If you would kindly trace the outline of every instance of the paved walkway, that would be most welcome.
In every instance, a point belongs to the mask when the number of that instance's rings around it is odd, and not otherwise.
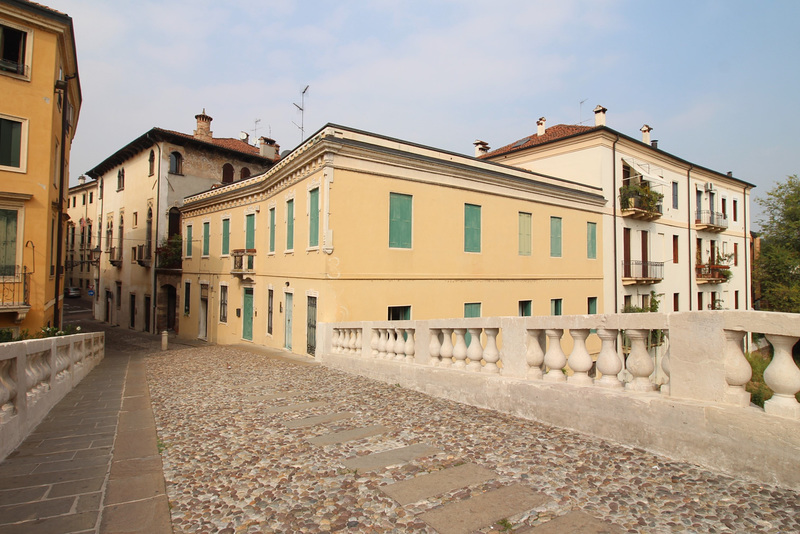
[[[262,348],[174,346],[162,354],[159,337],[108,328],[107,357],[54,411],[18,450],[0,465],[0,533],[186,532],[255,533],[331,532],[465,534],[506,531],[521,534],[658,532],[800,532],[800,497],[797,492],[752,483],[544,425],[450,402],[325,368],[304,358]]]

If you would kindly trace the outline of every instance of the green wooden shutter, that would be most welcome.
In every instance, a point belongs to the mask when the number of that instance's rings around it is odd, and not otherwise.
[[[481,206],[468,204],[465,204],[464,217],[464,252],[481,252]]]
[[[524,317],[528,317],[532,315],[532,301],[528,300],[523,301],[519,301],[519,315]]]
[[[316,188],[310,191],[309,200],[309,247],[314,247],[319,245],[319,188]]]
[[[587,258],[592,259],[597,259],[596,233],[597,227],[596,223],[592,222],[587,222]]]
[[[229,238],[230,236],[230,219],[222,219],[222,246],[221,255],[228,255],[230,250]]]
[[[562,219],[558,217],[551,217],[550,222],[550,253],[551,257],[561,257],[562,253]]]
[[[527,256],[531,256],[531,213],[519,212],[519,229],[518,233],[519,239],[519,255]]]
[[[190,224],[188,227],[187,225],[186,246],[186,257],[191,257],[192,255],[192,227]]]
[[[293,239],[294,217],[294,199],[287,201],[287,239],[286,246],[287,250],[293,250]]]
[[[481,316],[481,303],[464,303],[464,318],[473,318]],[[471,335],[468,331],[465,334],[465,342],[468,347],[471,340]]]
[[[559,316],[562,315],[562,299],[551,299],[551,315],[555,316]]]
[[[412,195],[407,195],[394,193],[390,193],[390,212],[389,245],[392,248],[411,248],[412,238]]]
[[[246,224],[245,249],[255,249],[255,214],[247,214],[246,217]]]
[[[275,252],[275,229],[276,211],[274,207],[269,210],[270,223],[269,221],[270,226],[269,235],[269,252]]]
[[[203,222],[203,247],[202,256],[209,256],[210,232],[210,222]]]
[[[597,312],[597,297],[589,297],[587,302],[588,314],[596,314]]]

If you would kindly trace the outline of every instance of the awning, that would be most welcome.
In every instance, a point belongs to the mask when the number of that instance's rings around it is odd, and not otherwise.
[[[641,164],[632,159],[624,158],[622,160],[626,163],[646,180],[661,185],[667,186],[671,185],[669,181],[665,180],[663,177],[655,175],[648,164]]]

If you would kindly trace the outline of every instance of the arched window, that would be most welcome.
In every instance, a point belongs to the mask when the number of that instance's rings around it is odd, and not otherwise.
[[[169,172],[173,174],[182,174],[182,157],[179,152],[175,151],[175,152],[170,153],[170,167]]]
[[[120,214],[119,226],[118,231],[119,229],[118,242],[119,242],[117,254],[117,259],[122,259],[123,245],[124,223],[124,218],[122,214]]]
[[[244,180],[250,176],[250,172],[249,168],[245,167],[243,167],[240,172],[240,180]]]
[[[222,183],[232,183],[234,175],[234,169],[232,165],[226,162],[222,169]]]
[[[173,207],[169,210],[168,221],[168,237],[170,238],[175,235],[180,235],[180,212],[177,207]]]
[[[147,218],[146,223],[146,235],[145,254],[146,258],[150,258],[152,253],[152,231],[153,213],[152,208],[148,208]]]
[[[106,252],[109,253],[112,247],[113,233],[113,223],[110,217],[107,223],[106,236]]]
[[[150,150],[149,161],[149,176],[151,176],[154,174],[155,166],[155,159],[154,150]]]
[[[118,172],[118,177],[117,175],[118,180],[117,189],[118,191],[124,189],[124,184],[125,174],[124,169],[120,169]]]

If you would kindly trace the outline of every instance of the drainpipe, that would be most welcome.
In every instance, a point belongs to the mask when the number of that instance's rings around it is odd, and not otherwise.
[[[155,250],[158,244],[159,230],[159,222],[161,214],[160,201],[160,192],[161,186],[160,181],[161,151],[161,146],[157,142],[153,142],[159,149],[156,183],[157,191],[157,200],[154,211],[156,215],[155,220],[155,237],[154,241],[155,245],[153,250],[151,251],[153,260],[151,265],[153,281],[153,287],[151,307],[152,307],[152,332],[156,334],[157,314],[157,293],[158,285],[156,269],[157,265],[157,258]],[[150,141],[151,139],[149,131],[146,136]]]
[[[752,280],[748,283],[750,271],[750,264],[752,261],[752,257],[748,263],[748,260],[750,247],[749,246],[748,223],[747,222],[747,207],[748,203],[747,192],[747,188],[743,186],[743,223],[744,227],[743,231],[744,239],[743,253],[744,259],[745,283],[745,310],[749,310],[750,291],[749,287],[752,282]]]
[[[618,289],[619,285],[618,274],[618,251],[617,228],[617,205],[616,201],[617,195],[616,168],[616,146],[621,136],[618,133],[612,147],[612,190],[613,224],[614,274],[614,309],[615,313],[619,313],[618,298],[619,294]]]
[[[689,169],[687,169],[687,195],[688,199],[687,204],[688,211],[687,222],[687,251],[688,249],[687,261],[689,273],[689,311],[692,311],[693,307],[693,298],[692,290],[693,286],[692,251],[691,235],[692,221],[692,215],[691,217],[693,199],[691,193],[691,185],[690,174],[694,164],[690,164]]]
[[[57,214],[57,235],[55,277],[54,314],[54,325],[57,329],[61,329],[61,318],[59,301],[61,291],[60,278],[62,274],[63,262],[62,256],[63,252],[63,220],[64,201],[65,161],[67,118],[67,109],[69,104],[68,91],[68,81],[75,76],[65,76],[64,80],[58,80],[56,84],[56,90],[61,91],[63,95],[61,111],[61,146],[59,162],[59,185],[58,192],[59,196]]]

